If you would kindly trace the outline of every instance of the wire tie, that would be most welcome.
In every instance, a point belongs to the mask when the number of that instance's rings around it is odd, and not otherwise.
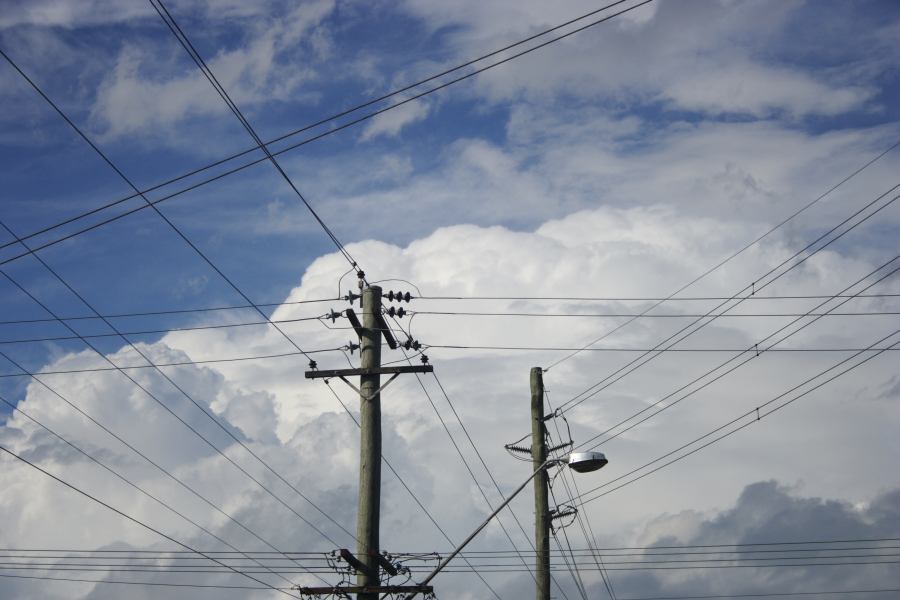
[[[755,420],[759,421],[760,420],[760,416],[759,407],[757,407],[756,409],[757,419]]]

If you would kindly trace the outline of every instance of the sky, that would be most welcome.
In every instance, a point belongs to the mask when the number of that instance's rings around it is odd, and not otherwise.
[[[0,547],[13,563],[44,560],[43,570],[0,563],[0,596],[18,599],[184,598],[279,598],[279,587],[340,582],[337,573],[253,574],[116,570],[108,559],[82,572],[67,551],[204,551],[326,553],[355,546],[360,397],[342,382],[304,379],[311,358],[324,370],[358,365],[355,334],[341,313],[358,286],[350,264],[305,204],[312,208],[372,284],[414,295],[394,323],[399,338],[419,340],[435,374],[401,376],[382,394],[383,470],[381,545],[388,553],[448,553],[532,472],[503,448],[530,434],[529,370],[543,367],[551,442],[605,452],[610,464],[594,474],[554,473],[554,504],[577,506],[579,519],[553,538],[553,598],[615,598],[806,593],[805,598],[888,598],[900,588],[891,548],[900,537],[900,398],[897,257],[900,156],[900,6],[891,1],[625,0],[608,9],[596,2],[399,2],[172,0],[164,5],[287,176],[270,163],[148,2],[142,0],[0,1],[0,190],[0,447]],[[472,556],[433,581],[438,598],[517,598],[531,595],[533,504],[528,488],[469,547],[499,554]],[[711,562],[647,569],[627,561],[659,559],[649,548],[712,546]],[[416,364],[420,353],[383,348],[384,362]],[[436,564],[433,557],[407,562],[417,582]],[[562,24],[549,35],[503,48]]]

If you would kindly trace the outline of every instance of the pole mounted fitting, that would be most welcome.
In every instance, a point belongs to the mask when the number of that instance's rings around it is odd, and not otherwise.
[[[412,298],[411,294],[408,292],[404,292],[389,290],[388,294],[383,294],[383,297],[386,298],[390,301],[395,301],[400,302],[404,301],[409,303]]]

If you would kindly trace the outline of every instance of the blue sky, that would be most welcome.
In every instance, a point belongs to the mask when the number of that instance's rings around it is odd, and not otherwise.
[[[294,183],[373,280],[407,279],[428,295],[655,297],[667,296],[787,217],[900,140],[899,6],[894,2],[656,1],[460,83],[277,156]],[[171,1],[170,11],[263,140],[276,137],[601,7],[589,2],[279,2]],[[140,1],[5,3],[0,15],[0,47],[142,190],[252,147],[253,143],[150,6]],[[896,359],[888,352],[816,395],[816,408],[791,408],[775,423],[731,437],[722,450],[639,485],[614,505],[584,505],[605,539],[622,544],[713,540],[705,525],[753,509],[758,498],[794,507],[831,499],[858,525],[872,504],[894,502],[897,410]],[[345,261],[275,169],[265,161],[164,201],[159,208],[256,304],[332,298],[351,289]],[[173,371],[209,409],[294,476],[316,482],[311,492],[323,502],[355,492],[355,429],[326,389],[301,379],[306,359],[291,358],[179,367]],[[143,210],[39,251],[41,257],[102,314],[244,304],[243,299],[152,211]],[[5,60],[0,67],[1,220],[18,236],[27,235],[131,194],[131,190]],[[502,466],[500,480],[508,490],[525,476],[501,449],[523,432],[528,368],[553,363],[566,353],[433,349],[428,352],[480,451]],[[622,472],[783,391],[846,355],[769,353],[703,393],[697,405],[673,410],[615,440]],[[392,387],[385,443],[427,503],[461,538],[484,510],[480,497],[414,380]],[[52,375],[46,379],[133,433],[172,467],[244,513],[257,501],[256,492],[164,420],[117,373]],[[684,294],[730,296],[895,184],[900,162],[894,150]],[[895,255],[900,212],[891,204],[768,289],[773,295],[834,294]],[[621,321],[419,316],[414,331],[425,344],[579,347]],[[573,436],[584,440],[713,367],[723,356],[671,353],[572,411]],[[164,363],[285,352],[285,341],[269,329],[257,327],[136,335],[132,339]],[[113,443],[74,421],[33,380],[5,377],[0,393],[126,467],[134,465]],[[791,341],[796,347],[861,348],[896,329],[896,315],[825,318]],[[584,352],[547,372],[546,380],[560,403],[634,358],[626,352]],[[97,367],[103,362],[77,339],[0,346],[29,370]],[[59,315],[82,316],[91,313],[31,256],[4,263],[1,268]],[[635,304],[513,301],[422,302],[412,310],[514,312],[625,312]],[[744,348],[787,321],[765,318],[720,320],[690,340],[695,348]],[[398,506],[387,545],[446,549],[395,483],[385,492]],[[0,543],[19,548],[33,532],[21,471],[9,470],[1,511],[15,526],[0,534]],[[258,319],[251,310],[222,313],[118,318],[116,325],[136,332]],[[685,324],[681,319],[641,319],[603,343],[611,348],[649,348]],[[724,579],[705,575],[692,582],[622,575],[636,596],[674,587],[685,593],[722,592]],[[352,334],[311,321],[284,326],[304,349],[335,349]],[[4,407],[1,439],[39,457],[51,442]],[[88,545],[157,543],[85,508],[94,536]],[[2,279],[3,320],[44,318],[44,310]],[[37,246],[142,204],[134,199],[29,240]],[[147,192],[152,201],[263,155],[254,151],[206,172]],[[58,322],[3,325],[3,340],[69,335]],[[266,307],[277,318],[315,317],[347,305],[336,302]],[[133,497],[68,456],[92,489],[124,504]],[[137,358],[120,337],[97,338],[97,347],[118,362]],[[68,589],[25,582],[10,588],[12,597],[54,597]],[[76,531],[61,521],[39,533],[46,544],[74,545]],[[482,597],[476,578],[456,576],[447,584],[458,597]],[[892,311],[897,304],[885,298],[848,303],[846,310]],[[272,145],[276,151],[352,119],[346,117]],[[754,303],[757,312],[805,311],[812,303]],[[139,376],[168,400],[174,393],[156,373]],[[196,535],[141,505],[141,513],[188,537]],[[80,334],[108,333],[101,322],[76,321]],[[495,582],[512,598],[522,581],[498,575]],[[321,367],[347,365],[339,351],[318,358]],[[847,465],[827,474],[818,467],[823,455]],[[99,598],[115,589],[79,587],[80,597]],[[498,531],[488,532],[485,549],[508,544]],[[703,312],[713,305],[678,304],[670,311]],[[790,591],[812,581],[804,575],[780,583]],[[353,523],[353,506],[334,502],[341,518]],[[51,499],[29,509],[52,520]],[[327,472],[315,457],[328,450],[336,458]],[[13,244],[0,250],[0,262],[23,252]],[[847,448],[832,443],[851,422]],[[436,479],[434,464],[449,465],[446,481]],[[255,525],[281,535],[275,518]],[[898,291],[892,278],[870,291]],[[465,490],[453,503],[443,499],[448,489]],[[528,502],[516,509],[529,524]],[[316,545],[300,528],[295,538]]]

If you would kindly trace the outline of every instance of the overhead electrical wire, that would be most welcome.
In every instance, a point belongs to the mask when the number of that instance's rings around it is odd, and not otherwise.
[[[90,494],[71,483],[53,474],[4,446],[0,445],[0,450],[66,487],[128,520],[150,531],[187,550],[202,556],[202,552],[175,538],[170,536]],[[276,588],[250,574],[242,572],[232,567],[226,567],[237,574],[252,580],[266,587],[295,598],[299,597],[282,589]],[[204,556],[217,564],[222,564],[218,559]]]
[[[26,569],[51,571],[58,570],[93,571],[122,569],[141,570],[148,572],[168,572],[177,573],[198,572],[230,574],[228,567],[239,569],[252,569],[247,572],[256,573],[261,568],[272,574],[296,574],[334,571],[332,561],[323,556],[319,558],[303,557],[304,564],[288,564],[270,559],[258,566],[248,565],[233,558],[222,559],[220,564],[209,564],[209,559],[198,557],[190,559],[180,558],[178,563],[163,563],[154,558],[123,558],[118,562],[83,561],[83,557],[69,557],[65,560],[50,562],[40,562],[6,561],[0,562],[0,570]],[[894,559],[900,557],[898,553],[880,553],[876,554],[832,554],[816,556],[784,556],[761,558],[738,557],[659,560],[610,560],[607,564],[623,566],[687,565],[721,567],[720,563],[740,564],[746,567],[765,567],[771,564],[781,565],[791,563],[815,566],[821,562],[830,566],[841,560],[854,560],[856,564],[875,561],[860,561],[856,559]],[[476,557],[469,567],[512,567],[525,570],[524,566],[518,564],[513,555]],[[550,563],[557,566],[593,564],[598,570],[607,568],[588,561],[591,557],[587,552],[573,550],[554,560]],[[390,554],[404,566],[414,568],[428,568],[427,563],[433,562],[437,554],[432,553],[425,556],[401,556]]]
[[[637,297],[617,296],[599,297],[575,296],[474,296],[411,296],[411,299],[429,301],[451,300],[468,301],[559,301],[582,302],[659,302],[664,303],[683,302],[734,300],[736,296],[702,296],[680,297]],[[744,300],[791,300],[820,299],[832,296],[814,295],[769,295],[755,294],[739,297]],[[872,294],[858,297],[863,298],[893,298],[900,297],[898,293],[887,293],[885,294]]]
[[[864,352],[859,352],[816,374],[766,402],[699,437],[683,445],[623,474],[572,499],[582,505],[600,498],[635,482],[685,458],[759,421],[763,418],[781,409],[879,356],[881,352],[871,354],[837,374],[832,376],[763,413],[761,409],[768,407],[790,394],[811,383],[835,369],[860,356]],[[671,456],[689,448],[727,428],[742,422],[744,422],[707,442],[658,466],[607,490],[585,499],[589,495],[614,484],[666,459]],[[873,346],[884,343],[900,333],[900,328],[874,342]],[[900,345],[899,341],[892,343],[891,348]]]
[[[839,181],[823,193],[797,210],[765,232],[696,277],[670,294],[666,300],[676,296],[742,254],[749,249],[819,202],[900,145],[900,141],[897,141],[887,149]],[[551,364],[545,370],[552,368],[576,355],[576,351]],[[589,347],[607,337],[616,330],[612,331],[597,338],[584,347]],[[659,301],[643,312],[648,312],[660,305],[664,301]],[[755,286],[748,286],[752,291],[752,295],[756,293]],[[746,288],[738,293],[743,294],[747,289]]]
[[[268,159],[301,202],[351,266],[359,272],[356,262],[344,246],[303,195],[272,154],[241,111],[221,84],[215,75],[161,0],[148,0],[174,36],[202,73],[257,145],[265,154]]]
[[[503,52],[605,11],[623,2],[619,0],[509,45],[408,85],[275,138],[262,145],[258,145],[162,182],[117,200],[113,201],[24,236],[25,241],[137,197],[164,187],[268,146],[411,90],[424,84],[469,66]],[[271,153],[276,156],[351,127],[477,75],[590,28],[649,3],[653,0],[645,1],[613,14],[591,22],[577,29],[483,67],[382,108]],[[268,160],[268,156],[254,160],[153,201],[156,204]],[[147,208],[142,205],[38,247],[42,249]],[[10,58],[0,48],[0,54],[15,67]],[[0,262],[0,265],[18,258],[14,257]],[[11,244],[0,244],[1,249]]]
[[[494,506],[488,497],[458,445],[445,420],[438,410],[421,378],[416,374],[419,384],[461,461],[486,504],[489,510],[494,511]],[[493,474],[473,440],[449,396],[434,371],[431,372],[447,403],[469,443],[501,498],[505,497]],[[497,515],[497,522],[510,544],[518,554],[519,560],[526,567],[533,581],[537,584],[537,580],[532,567],[528,565],[508,531]],[[507,511],[516,523],[531,547],[534,549],[533,543],[512,508],[507,504]],[[568,598],[557,581],[554,581],[564,598]]]
[[[453,547],[457,545],[441,526],[396,470],[382,452],[381,459],[388,468],[398,480],[407,492],[448,543]],[[326,386],[338,402],[344,409],[354,423],[359,427],[359,422],[330,384],[326,381]],[[475,570],[477,576],[488,589],[494,597],[500,599],[499,595],[485,578]],[[468,563],[464,558],[464,562]]]
[[[629,317],[652,318],[703,318],[709,316],[705,314],[676,313],[660,314],[622,313],[549,313],[504,312],[438,311],[424,311],[412,310],[405,313],[411,315],[452,316],[517,317],[533,317],[542,318],[557,317],[580,318],[616,318]],[[723,314],[721,318],[765,318],[794,317],[808,314],[794,312],[792,313],[755,313]],[[875,310],[863,312],[830,313],[829,316],[879,316],[900,315],[900,311]]]
[[[659,350],[667,343],[666,351],[716,320],[718,316],[735,308],[742,303],[739,297],[749,292],[754,293],[769,286],[783,277],[881,211],[894,203],[900,196],[895,196],[865,215],[842,231],[813,250],[764,283],[758,284],[795,259],[846,224],[886,197],[900,186],[897,184],[848,216],[789,257],[784,260],[733,296],[731,301],[724,301],[706,313],[710,319],[701,323],[702,318],[692,322],[672,334],[648,351],[562,404],[558,409],[564,412],[569,410],[589,397],[606,388],[653,360],[659,354]],[[629,320],[609,332],[610,334],[633,322]],[[735,302],[719,313],[714,312],[732,301]],[[637,362],[649,355],[647,360],[631,368]],[[674,341],[669,342],[687,330],[687,333]],[[694,325],[698,326],[691,330]]]
[[[166,223],[169,228],[189,246],[192,250],[248,304],[264,319],[268,321],[268,316],[220,269],[212,261],[201,249],[188,238],[186,234],[140,191],[132,181],[116,165],[61,109],[1,48],[0,53],[7,61],[29,84],[41,97],[74,131],[116,174],[125,183]],[[291,345],[299,352],[305,354],[301,347],[276,324],[270,325]],[[23,255],[34,255],[45,246],[31,248],[23,238],[16,236],[16,241],[21,244],[28,251]],[[4,264],[8,261],[0,261],[0,265]],[[98,311],[91,311],[98,315]],[[112,330],[116,329],[109,325]]]
[[[656,555],[729,553],[800,552],[820,552],[885,549],[898,550],[900,545],[876,545],[900,542],[900,537],[864,537],[858,538],[814,539],[810,540],[788,540],[707,544],[656,544],[644,546],[601,546],[585,548],[575,548],[575,552],[588,553],[596,551],[621,555],[646,555],[663,550],[668,551]],[[47,547],[1,547],[0,553],[38,553],[108,555],[164,555],[174,557],[181,555],[194,555],[193,551],[174,549],[99,549]],[[251,551],[246,553],[259,557],[275,554],[284,554],[308,557],[322,557],[325,553],[318,551],[306,551],[290,550],[285,552]],[[463,550],[459,556],[503,555],[516,552],[513,550],[490,549],[486,550]],[[400,557],[436,556],[433,551],[425,552],[397,551],[391,554]],[[236,553],[206,549],[205,554],[227,557]],[[861,547],[855,547],[850,544],[867,544]],[[706,552],[698,552],[705,548],[714,549]],[[726,548],[736,548],[736,550],[720,550]],[[843,546],[838,548],[831,548],[835,545]]]
[[[0,50],[2,55],[31,86],[57,113],[101,158],[155,213],[248,304],[252,305],[262,318],[268,321],[268,316],[220,269],[156,206],[151,203],[140,191],[137,187],[112,161],[43,91],[12,59]],[[278,478],[330,520],[335,521],[307,498],[294,486],[273,469],[245,444],[234,436],[230,429],[224,426],[197,403],[161,369],[156,370],[212,420],[219,427],[236,440],[252,456]],[[270,325],[299,352],[310,358],[296,342],[274,323]],[[32,248],[19,237],[15,235],[17,241],[48,269],[51,269],[37,254],[37,248]],[[250,478],[255,479],[234,461],[211,443],[207,441],[214,449]],[[269,490],[269,494],[302,520],[306,521],[297,511]],[[160,405],[191,430],[193,428],[161,402],[157,401]],[[82,302],[99,317],[99,312],[95,310],[81,297]],[[139,386],[140,385],[122,369],[120,372]],[[354,535],[338,524],[340,529],[355,539]],[[107,326],[114,331],[118,331],[110,322],[106,321]],[[123,338],[133,348],[140,353],[137,349],[127,338]],[[71,287],[66,284],[73,294],[78,295]],[[196,434],[205,440],[195,429]],[[307,521],[310,527],[317,528]],[[90,342],[83,340],[90,347]]]
[[[255,305],[241,305],[214,307],[193,308],[121,313],[94,315],[68,316],[61,316],[57,319],[49,318],[40,318],[9,320],[0,320],[0,325],[23,324],[63,321],[92,320],[132,317],[159,316],[167,315],[184,314],[250,309],[258,307],[272,307],[289,306],[312,303],[334,302],[342,300],[341,298],[327,298],[311,300],[287,301],[276,303],[259,303]]]
[[[111,474],[178,517],[249,560],[253,561],[257,566],[264,568],[277,575],[289,584],[294,585],[292,581],[269,569],[261,562],[247,553],[239,551],[237,547],[189,517],[174,508],[169,504],[152,494],[73,442],[67,439],[15,404],[0,395],[0,400],[10,408],[47,432]],[[212,506],[231,521],[273,550],[278,551],[276,547],[230,515],[206,500],[206,503]],[[11,557],[8,553],[0,555],[0,561]],[[38,558],[47,559],[46,554]],[[286,555],[289,560],[293,560]]]
[[[452,434],[445,420],[438,409],[420,375],[416,372],[415,377],[426,398],[442,426],[459,458],[489,509],[493,511],[493,505],[482,487]],[[433,376],[447,403],[453,413],[470,444],[501,498],[505,497],[502,490],[469,433],[445,389],[436,374],[432,371]],[[508,511],[530,546],[534,548],[531,538],[525,531],[518,517],[512,509],[508,507]],[[497,522],[515,552],[520,551],[502,520],[498,518]],[[551,579],[565,600],[568,600],[568,596],[557,580],[551,575]],[[520,560],[536,584],[536,578],[520,553],[519,554]],[[411,357],[401,348],[405,363],[412,364]],[[393,315],[388,316],[402,331],[402,327]]]
[[[648,348],[602,347],[600,348],[590,348],[583,351],[598,352],[634,352],[647,353],[651,352],[668,353],[744,353],[748,349],[739,347],[733,348],[668,348],[664,349]],[[559,351],[572,350],[573,348],[545,346],[504,346],[429,344],[423,344],[428,349],[486,350],[521,351]],[[823,347],[821,348],[773,348],[766,351],[789,353],[820,353],[843,352],[856,352],[861,348],[849,347]],[[891,351],[891,348],[875,348],[874,350],[884,350]]]
[[[118,367],[108,356],[86,339],[67,323],[60,322],[101,358],[143,392],[159,406],[234,467],[313,530],[334,545],[339,545],[333,539],[266,486],[181,416],[174,411],[145,386],[140,383],[125,370]],[[154,367],[155,371],[160,374],[179,392],[230,438],[323,516],[352,538],[356,537],[269,465],[228,427],[222,424],[220,420],[198,402],[160,368]],[[100,315],[89,302],[38,255],[34,253],[33,257],[85,306],[96,314]],[[52,310],[7,273],[0,269],[0,274],[50,315],[56,316]],[[149,365],[153,364],[152,360],[126,337],[119,335]],[[1,351],[1,355],[25,373],[30,372]],[[31,374],[32,378],[48,389],[51,389],[39,378]],[[0,225],[15,237],[15,233],[0,220]],[[119,333],[115,326],[107,320],[103,322],[114,331]]]
[[[255,326],[267,326],[271,323],[284,324],[327,320],[329,314],[320,316],[283,319],[272,319],[268,321],[259,321],[237,322],[165,328],[122,331],[118,333],[103,333],[62,336],[51,336],[24,338],[0,339],[0,344],[15,344],[92,339],[126,336],[150,335],[231,329]],[[771,317],[784,318],[804,316],[851,317],[864,316],[891,316],[900,315],[900,311],[871,311],[865,312],[794,313],[748,314],[724,314],[722,318],[742,317],[747,318]],[[407,314],[433,314],[463,316],[517,316],[540,317],[627,317],[635,315],[610,314],[549,314],[495,313],[439,313],[411,311]],[[643,318],[652,317],[695,318],[707,315],[677,314],[664,314],[662,315],[647,315]],[[55,322],[68,320],[60,317],[60,319],[42,319],[41,322]],[[438,345],[430,345],[430,347],[443,347]],[[102,317],[92,317],[97,320]],[[533,348],[540,350],[547,348]]]
[[[288,357],[295,357],[302,354],[298,352],[287,352],[274,354],[237,357],[218,358],[202,360],[192,360],[161,363],[152,362],[148,364],[134,365],[119,365],[106,367],[47,370],[28,372],[0,374],[0,378],[15,378],[36,375],[53,375],[112,371],[142,369],[155,369],[161,367],[171,367],[193,365],[218,364],[223,363],[264,360]],[[331,349],[309,350],[302,355],[330,352],[339,352],[342,348],[329,348]]]
[[[25,324],[64,321],[90,320],[152,316],[157,316],[252,309],[254,305],[235,305],[231,306],[210,307],[102,314],[98,317],[92,315],[62,316],[58,319],[46,318],[17,319],[13,320],[0,320],[0,325]],[[660,298],[523,298],[496,298],[504,300],[569,300],[592,301],[632,301],[639,302],[658,301]],[[273,307],[288,306],[311,303],[338,302],[345,298],[326,298],[311,300],[289,301],[273,303],[257,303],[255,307]],[[744,300],[775,300],[820,299],[832,297],[823,295],[811,295],[809,296],[747,296]],[[442,314],[479,315],[488,313],[409,311],[409,314]],[[638,313],[580,314],[570,313],[574,316],[596,316],[629,317]],[[668,301],[728,300],[732,297],[705,297],[703,298],[674,298]],[[899,298],[900,294],[870,294],[857,296],[856,298]],[[888,311],[869,311],[856,313],[847,313],[841,316],[864,315],[895,314]],[[789,314],[761,313],[757,316],[792,316]],[[272,319],[273,323],[293,322],[291,319],[282,320]],[[497,316],[518,315],[518,313],[497,313]],[[556,316],[543,313],[534,313],[535,316]],[[671,316],[691,316],[686,314],[674,314]],[[645,315],[645,317],[655,317],[667,315]],[[475,297],[457,299],[483,299]],[[723,315],[729,317],[748,315]],[[427,300],[431,298],[415,298]]]
[[[604,443],[613,439],[677,404],[727,375],[752,360],[815,323],[821,317],[817,317],[807,322],[768,345],[760,348],[759,344],[764,344],[789,327],[800,322],[803,317],[799,317],[768,335],[755,344],[685,384],[656,401],[582,443],[579,447],[587,445],[602,437]],[[743,361],[673,401],[667,403],[672,397],[706,378],[741,357],[746,356]],[[841,294],[854,288],[900,259],[899,254],[874,270],[858,279],[842,290]],[[885,281],[897,273],[900,267],[896,267],[864,287],[861,291],[865,291]],[[608,434],[656,407],[661,407],[648,416],[618,431],[613,436]],[[852,298],[846,298],[832,308],[837,309]],[[811,310],[819,309],[829,302],[827,300]]]
[[[590,519],[580,511],[576,509],[575,516],[583,535],[586,544],[590,547],[598,546]],[[617,600],[612,580],[606,571],[602,556],[595,551],[590,554],[598,568],[605,588],[611,600]],[[555,417],[551,419],[557,434],[557,443],[553,443],[551,433],[546,425],[547,421],[543,422],[547,435],[549,448],[571,449],[571,436],[568,436],[570,441],[564,445],[564,439],[559,426],[559,419]],[[569,497],[573,497],[580,494],[577,485],[576,479],[569,469],[561,469],[561,480]],[[551,402],[549,392],[545,386],[544,391],[544,399],[549,410],[549,414],[554,415],[555,411]],[[573,494],[569,486],[569,478],[576,492]],[[574,552],[570,545],[569,550],[574,562]]]
[[[149,0],[172,33],[177,38],[179,42],[232,112],[239,120],[245,129],[264,152],[272,164],[335,244],[339,250],[361,279],[365,277],[357,263],[324,222],[318,215],[268,149],[218,80],[212,71],[168,10],[161,0]],[[499,598],[493,588],[482,578],[484,582],[493,593]]]

